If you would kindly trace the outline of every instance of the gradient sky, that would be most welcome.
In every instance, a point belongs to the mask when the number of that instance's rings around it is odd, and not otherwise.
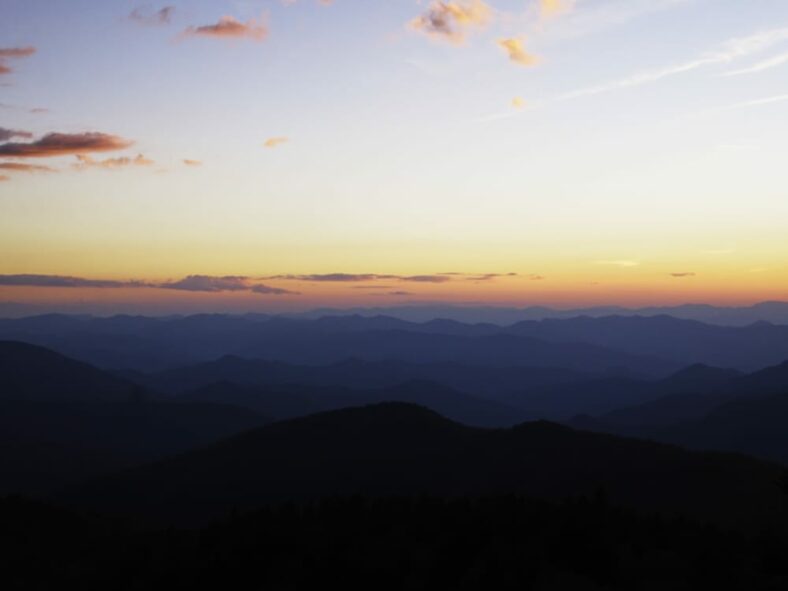
[[[259,1],[1,0],[0,25],[0,304],[95,311],[295,310],[323,305],[377,305],[434,301],[565,307],[599,304],[747,303],[788,297],[788,6],[786,0],[480,0],[437,2],[410,0]]]

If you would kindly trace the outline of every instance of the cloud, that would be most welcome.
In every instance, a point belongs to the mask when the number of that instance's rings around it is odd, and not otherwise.
[[[135,158],[125,157],[110,158],[102,160],[95,160],[90,155],[78,154],[76,156],[78,162],[72,165],[74,168],[82,170],[93,168],[99,168],[111,170],[137,166],[151,166],[155,164],[154,161],[146,158],[140,153]]]
[[[547,279],[544,276],[536,274],[532,274],[528,276],[528,279],[532,281],[541,281]]]
[[[278,288],[273,287],[262,284],[256,284],[251,287],[250,291],[254,293],[266,295],[299,295],[299,292]]]
[[[693,277],[697,274],[693,272],[673,272],[675,273],[670,273],[670,276],[676,278],[680,278]]]
[[[15,59],[28,57],[36,53],[36,48],[31,46],[26,47],[6,48],[0,48],[0,59]]]
[[[425,283],[443,283],[453,280],[449,277],[444,275],[416,275],[412,276],[404,276],[398,277],[399,280],[408,282]]]
[[[6,64],[7,60],[27,58],[36,52],[36,48],[31,46],[21,47],[0,48],[0,75],[10,74],[14,70]]]
[[[267,148],[274,148],[278,146],[288,142],[289,138],[282,136],[277,137],[272,137],[266,140],[263,145]]]
[[[547,18],[570,12],[573,8],[573,0],[539,0],[539,7],[540,17]]]
[[[6,141],[15,137],[31,139],[34,135],[32,133],[25,131],[9,129],[4,128],[0,127],[0,141]]]
[[[508,55],[510,60],[522,66],[534,66],[539,62],[539,58],[529,53],[524,49],[522,39],[509,38],[507,39],[501,39],[497,41],[497,45],[505,51]]]
[[[41,165],[36,165],[24,163],[12,162],[0,162],[0,170],[15,172],[56,172],[56,170],[50,167]]]
[[[89,279],[70,276],[27,274],[20,274],[16,275],[0,275],[0,286],[25,286],[44,287],[79,288],[111,288],[134,287],[148,287],[149,285],[143,282]]]
[[[403,281],[411,283],[445,283],[454,279],[451,275],[466,275],[463,273],[437,273],[433,275],[400,275],[369,273],[325,273],[321,274],[297,275],[273,275],[261,279],[296,281],[305,281],[317,283],[355,283],[365,281]],[[374,286],[365,286],[364,289],[372,289]]]
[[[515,273],[488,273],[484,274],[472,275],[466,277],[466,280],[471,281],[490,281],[502,277],[515,277],[519,274]]]
[[[148,26],[158,26],[170,24],[175,10],[175,6],[167,6],[157,11],[153,11],[145,7],[140,7],[133,10],[130,14],[128,19],[138,24]]]
[[[165,282],[153,282],[138,280],[119,281],[55,275],[20,274],[18,275],[0,275],[0,286],[18,286],[68,288],[99,288],[103,289],[134,288],[163,289],[196,292],[207,292],[211,293],[226,292],[248,292],[266,295],[297,295],[298,292],[272,287],[255,282],[251,278],[242,276],[228,276],[218,277],[202,275],[191,275],[177,281]]]
[[[10,180],[10,178],[9,176],[0,174],[0,182],[5,182]]]
[[[348,282],[371,281],[379,279],[389,279],[396,278],[396,276],[388,275],[366,274],[332,273],[327,274],[303,274],[299,275],[289,274],[265,277],[262,279],[275,280],[293,280],[311,282]]]
[[[665,78],[710,66],[728,63],[738,59],[759,53],[778,43],[788,39],[788,27],[766,30],[745,37],[735,38],[724,43],[717,49],[690,60],[656,69],[637,73],[628,77],[596,86],[581,89],[569,92],[558,97],[559,101],[604,93],[619,89],[635,87],[656,82]]]
[[[51,133],[34,142],[26,143],[8,143],[0,144],[0,156],[20,158],[50,157],[112,151],[128,148],[133,142],[117,136],[100,133],[79,133],[75,134],[59,133]]]
[[[788,101],[788,94],[783,94],[774,96],[761,98],[742,102],[710,110],[713,112],[725,111],[743,108],[748,108],[777,103]]]
[[[483,26],[491,20],[493,10],[482,0],[458,0],[449,2],[437,1],[432,2],[426,12],[409,22],[409,28],[427,35],[433,38],[443,40],[455,44],[460,44],[465,41],[466,29]]]
[[[184,165],[192,167],[198,167],[202,166],[203,162],[199,160],[189,159],[184,159],[183,162]]]
[[[253,282],[250,277],[242,276],[221,276],[191,275],[177,281],[161,283],[155,286],[159,288],[164,289],[198,292],[236,292],[247,291],[260,294],[281,295],[289,294],[294,295],[298,293]]]
[[[445,283],[461,278],[468,280],[485,281],[500,277],[512,277],[518,275],[514,273],[488,273],[480,274],[454,272],[445,273],[410,275],[363,273],[294,274],[285,274],[262,277],[263,280],[288,280],[310,282],[323,282],[346,283],[384,281],[397,281],[415,283]],[[379,289],[392,286],[365,285],[353,287],[359,289]]]
[[[629,260],[625,260],[602,260],[594,261],[594,264],[601,265],[612,266],[616,266],[624,268],[635,267],[641,264],[637,261]]]
[[[769,69],[788,63],[788,53],[784,53],[762,61],[761,61],[749,67],[724,73],[723,76],[727,77],[736,76],[760,72]]]
[[[221,16],[218,22],[214,24],[187,28],[182,35],[189,37],[202,37],[226,39],[248,39],[254,41],[262,41],[268,36],[268,27],[263,23],[255,19],[251,19],[245,22],[241,22],[231,16]]]

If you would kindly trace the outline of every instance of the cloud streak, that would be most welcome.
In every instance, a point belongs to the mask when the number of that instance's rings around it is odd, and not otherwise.
[[[492,10],[483,0],[458,0],[449,2],[439,1],[432,2],[426,12],[408,23],[410,29],[424,34],[432,38],[445,41],[454,44],[462,44],[465,40],[468,29],[483,27],[492,19]]]
[[[541,18],[548,18],[560,15],[571,11],[573,7],[573,0],[539,0],[539,10]]]
[[[9,129],[0,127],[0,141],[4,142],[14,138],[19,138],[32,139],[33,135],[32,133],[25,131]]]
[[[279,136],[277,137],[273,137],[269,138],[264,142],[263,146],[270,149],[275,148],[285,143],[289,142],[289,137]]]
[[[151,166],[156,163],[152,160],[148,159],[141,154],[133,158],[129,157],[124,157],[110,158],[102,160],[95,160],[90,155],[79,154],[75,156],[79,161],[72,166],[79,170],[94,168],[109,170],[115,170],[132,167],[142,167]]]
[[[11,172],[24,172],[28,173],[43,172],[56,172],[56,169],[46,166],[15,162],[0,162],[0,170]]]
[[[729,77],[757,73],[788,63],[788,52],[780,54],[766,60],[757,63],[749,67],[724,73],[722,76]]]
[[[130,14],[128,18],[135,23],[146,26],[161,26],[170,24],[175,10],[175,6],[167,6],[155,11],[151,11],[143,7],[135,8]]]
[[[7,61],[26,58],[36,53],[36,48],[31,46],[25,47],[14,47],[0,48],[0,75],[4,75],[12,73],[13,69],[7,65]]]
[[[506,39],[501,39],[497,41],[497,45],[507,53],[510,61],[522,66],[535,66],[539,61],[538,57],[526,51],[523,45],[523,41],[521,39],[511,38]]]
[[[195,27],[195,26],[188,27],[182,34],[182,36],[189,37],[200,37],[224,39],[246,39],[258,42],[265,40],[268,35],[268,27],[262,22],[256,19],[251,19],[245,22],[241,22],[232,16],[226,15],[221,17],[217,23],[213,24]]]
[[[107,280],[86,278],[71,276],[32,274],[18,274],[14,275],[0,275],[0,286],[56,288],[94,288],[103,289],[138,288],[175,290],[189,292],[217,293],[226,292],[247,292],[265,295],[297,295],[298,292],[269,286],[258,282],[249,277],[243,276],[224,276],[190,275],[177,281],[157,282],[138,280]]]
[[[566,100],[605,93],[616,90],[636,87],[657,82],[663,79],[710,66],[724,64],[762,52],[778,43],[788,39],[788,27],[766,30],[747,36],[729,40],[717,49],[690,60],[656,69],[637,73],[621,79],[606,83],[569,92],[559,96],[557,100]]]
[[[117,136],[94,132],[73,134],[61,133],[50,133],[36,141],[27,143],[11,142],[0,144],[0,157],[28,158],[51,157],[69,155],[77,155],[120,150],[130,147],[134,142]]]

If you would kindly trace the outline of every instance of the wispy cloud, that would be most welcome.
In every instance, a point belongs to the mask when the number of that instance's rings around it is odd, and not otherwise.
[[[190,275],[180,280],[172,282],[159,283],[155,287],[163,289],[197,292],[239,292],[248,291],[254,293],[266,295],[297,295],[297,292],[269,286],[258,282],[247,276],[222,276]]]
[[[540,16],[544,18],[553,17],[571,11],[574,6],[574,0],[539,0],[539,6]]]
[[[692,272],[674,272],[669,274],[671,275],[669,276],[676,278],[685,278],[692,277],[696,276],[696,273]]]
[[[755,64],[746,68],[735,70],[722,74],[722,76],[728,77],[756,73],[776,67],[788,63],[788,52],[786,52]]]
[[[620,259],[616,260],[598,260],[593,262],[597,265],[611,266],[615,266],[623,268],[627,268],[639,266],[641,264],[637,261],[625,259]]]
[[[267,148],[274,148],[279,146],[285,143],[289,142],[289,138],[282,136],[277,137],[272,137],[268,139],[264,142],[263,146]]]
[[[518,273],[482,273],[445,272],[443,273],[410,275],[394,274],[359,273],[296,274],[284,274],[262,277],[263,280],[282,280],[312,282],[341,283],[350,283],[384,281],[388,282],[397,281],[415,283],[431,283],[436,284],[459,280],[487,281],[502,277],[515,277]],[[379,289],[387,286],[366,285],[355,287],[361,289]]]
[[[79,162],[72,164],[74,168],[81,170],[92,168],[96,168],[110,170],[116,170],[130,167],[151,166],[156,163],[139,153],[135,158],[125,157],[110,158],[102,160],[96,160],[88,155],[79,154],[75,156]]]
[[[190,167],[198,167],[202,166],[203,162],[199,160],[189,159],[183,159],[183,164]]]
[[[4,128],[0,127],[0,141],[7,141],[14,138],[21,138],[30,139],[34,136],[32,133],[25,131],[9,129]]]
[[[175,6],[167,6],[158,10],[154,10],[147,7],[138,7],[131,12],[128,19],[138,24],[148,26],[160,26],[170,24],[175,10]]]
[[[10,177],[9,176],[0,174],[0,182],[5,182],[10,181]]]
[[[98,288],[103,289],[138,288],[176,290],[182,291],[215,293],[224,292],[248,292],[266,295],[297,295],[297,292],[265,285],[245,276],[221,276],[191,275],[177,281],[155,282],[140,280],[109,280],[57,275],[29,274],[18,274],[14,275],[0,275],[0,286],[18,286],[50,288]]]
[[[148,287],[151,285],[144,282],[91,279],[71,276],[28,274],[17,274],[15,275],[0,275],[0,286],[56,287],[67,288],[112,288],[135,287]]]
[[[0,47],[0,75],[4,75],[12,73],[13,69],[6,64],[8,60],[22,59],[30,56],[36,53],[36,48],[31,46],[27,46],[25,47],[8,47],[4,48]]]
[[[192,26],[187,28],[182,34],[182,36],[191,37],[201,37],[225,39],[248,39],[257,42],[265,40],[268,35],[268,28],[266,24],[260,20],[252,19],[242,22],[231,16],[225,16],[221,17],[217,23],[203,26]]]
[[[527,66],[535,66],[539,61],[538,57],[526,51],[523,45],[522,39],[510,38],[497,40],[497,45],[507,53],[510,60],[518,65]]]
[[[425,13],[409,22],[409,28],[433,38],[456,44],[462,44],[465,40],[468,29],[481,27],[487,24],[492,18],[492,10],[483,0],[458,0],[449,2],[439,1],[432,2]]]
[[[134,142],[117,136],[100,133],[80,133],[76,134],[58,133],[50,133],[36,141],[27,143],[8,143],[0,144],[0,156],[22,158],[53,157],[57,156],[85,154],[120,150],[130,147]]]
[[[744,108],[748,108],[766,105],[788,101],[788,93],[779,95],[750,100],[710,110],[714,112],[732,110]]]
[[[56,172],[55,169],[47,166],[16,162],[0,162],[0,170],[11,172],[24,172],[28,173],[41,172]]]
[[[647,71],[640,72],[624,78],[599,85],[575,90],[559,96],[558,100],[566,100],[654,83],[663,79],[709,66],[729,63],[738,59],[759,53],[783,41],[788,39],[788,27],[766,30],[744,37],[731,39],[715,50],[702,55],[690,60]]]

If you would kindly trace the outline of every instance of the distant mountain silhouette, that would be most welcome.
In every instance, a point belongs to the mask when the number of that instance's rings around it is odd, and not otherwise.
[[[21,343],[1,342],[0,350],[0,447],[0,494],[12,492],[45,492],[82,479],[184,451],[268,422],[266,418],[246,409],[220,404],[160,403],[138,386],[85,364],[67,358],[46,349]]]
[[[376,496],[409,495],[463,495],[517,493],[553,498],[590,493],[603,487],[611,499],[644,508],[686,512],[704,519],[751,525],[773,519],[783,495],[773,483],[781,471],[777,467],[741,457],[690,452],[675,447],[577,431],[549,423],[527,423],[509,430],[484,430],[459,425],[421,407],[398,402],[330,412],[263,427],[226,440],[208,448],[134,470],[70,491],[64,498],[81,505],[113,511],[124,511],[171,520],[205,519],[225,513],[230,507],[245,509],[272,502],[361,493]]]
[[[134,317],[97,318],[51,317],[0,321],[0,338],[11,338],[53,348],[69,356],[111,369],[161,370],[216,359],[227,354],[305,364],[330,364],[354,358],[372,361],[395,360],[420,363],[451,362],[492,367],[561,367],[578,371],[603,372],[614,371],[647,375],[664,375],[680,368],[683,363],[617,351],[582,342],[549,342],[489,326],[476,326],[439,322],[421,325],[392,319],[355,317],[306,320],[212,315],[154,319]]]
[[[581,316],[600,317],[615,315],[622,316],[651,316],[668,315],[677,318],[725,326],[745,326],[761,321],[777,324],[788,325],[788,302],[768,301],[749,306],[735,307],[716,306],[705,304],[687,304],[675,306],[660,306],[633,308],[618,306],[603,306],[562,310],[541,306],[520,308],[497,306],[459,306],[447,304],[415,304],[385,307],[321,308],[295,315],[301,318],[318,318],[328,316],[347,316],[351,314],[366,316],[388,316],[412,322],[426,322],[435,318],[442,318],[463,323],[490,323],[504,326],[527,320],[568,319]]]
[[[640,355],[682,361],[684,365],[699,363],[748,371],[753,371],[788,360],[788,326],[777,326],[766,323],[758,323],[743,327],[731,327],[713,326],[694,321],[682,320],[668,316],[638,317],[618,316],[600,318],[582,317],[564,320],[551,320],[522,322],[508,327],[507,332],[555,342],[581,342]]]
[[[689,372],[693,377],[703,374],[712,378],[716,375],[719,379],[708,381],[705,387],[697,383],[694,388],[671,394],[642,405],[617,410],[595,418],[580,417],[570,422],[576,427],[629,436],[644,437],[700,449],[716,449],[741,452],[788,464],[788,430],[784,429],[788,421],[788,362],[750,374],[730,376],[729,372],[707,368],[690,368]]]
[[[350,359],[324,366],[302,365],[258,359],[247,359],[236,356],[225,356],[217,360],[150,374],[138,372],[118,372],[130,380],[163,393],[176,394],[206,386],[218,382],[230,382],[241,385],[268,386],[298,384],[304,386],[336,386],[359,389],[382,388],[394,386],[409,381],[431,381],[481,398],[499,400],[526,390],[540,390],[570,383],[584,382],[596,378],[596,374],[569,370],[561,368],[521,367],[491,367],[468,365],[455,362],[429,363],[412,363],[394,360],[384,361],[367,361],[360,359]]]
[[[324,411],[383,402],[408,402],[426,407],[462,424],[486,427],[512,426],[532,417],[525,411],[490,400],[481,400],[432,382],[411,380],[390,387],[360,390],[338,387],[291,385],[269,386],[240,386],[226,382],[213,384],[178,396],[176,400],[222,403],[245,407],[278,419],[292,418]]]
[[[129,382],[97,369],[91,366],[68,358],[44,348],[18,342],[0,341],[0,377],[2,384],[0,391],[0,400],[53,401],[86,402],[111,402],[128,401],[140,393],[140,388]]]

